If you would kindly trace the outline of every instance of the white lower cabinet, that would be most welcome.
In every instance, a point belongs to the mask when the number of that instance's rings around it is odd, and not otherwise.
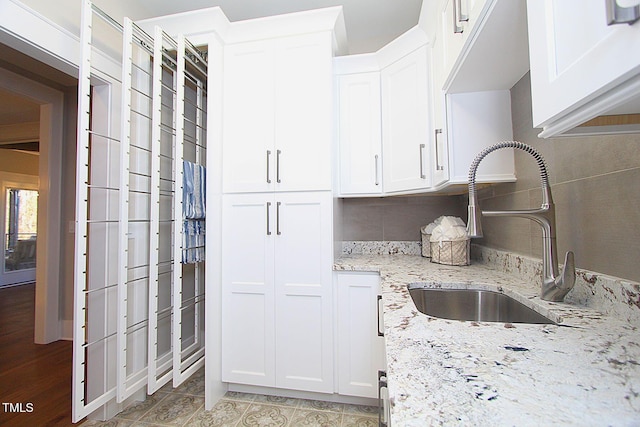
[[[380,300],[380,279],[378,273],[354,272],[337,272],[336,277],[337,305],[338,314],[337,325],[338,394],[371,398],[378,398],[378,370],[386,370],[383,329],[380,317],[381,313]]]
[[[333,364],[332,221],[332,196],[330,192],[302,192],[298,193],[258,193],[223,195],[223,203],[222,322],[222,378],[224,382],[319,392],[333,392]]]

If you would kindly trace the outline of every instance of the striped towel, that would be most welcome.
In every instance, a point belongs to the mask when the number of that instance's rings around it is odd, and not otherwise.
[[[183,219],[204,219],[206,207],[205,199],[206,187],[206,169],[203,165],[198,165],[188,161],[183,161]]]

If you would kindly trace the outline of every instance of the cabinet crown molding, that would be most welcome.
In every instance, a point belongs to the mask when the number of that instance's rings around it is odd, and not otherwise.
[[[351,74],[366,72],[378,72],[419,48],[429,43],[427,35],[422,28],[415,26],[407,31],[391,42],[375,52],[371,53],[360,54],[336,57],[334,60],[334,74],[338,75]]]
[[[232,44],[261,39],[268,39],[303,34],[327,31],[333,32],[334,42],[334,52],[343,55],[347,53],[347,38],[342,6],[334,6],[325,8],[264,17],[240,21],[230,22],[220,7],[213,7],[148,19],[136,22],[143,30],[153,32],[153,27],[159,25],[173,37],[182,32],[195,45],[207,44],[212,33],[217,35],[226,44]]]

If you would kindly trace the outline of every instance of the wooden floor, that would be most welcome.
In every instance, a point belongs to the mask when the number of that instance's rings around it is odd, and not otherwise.
[[[71,426],[71,389],[72,345],[71,341],[59,341],[45,345],[37,345],[33,343],[34,326],[35,284],[30,284],[0,289],[0,402],[0,425],[4,427],[15,426]],[[32,412],[13,413],[7,409],[9,403],[16,404],[21,402],[24,411],[28,410],[27,402],[32,404]]]

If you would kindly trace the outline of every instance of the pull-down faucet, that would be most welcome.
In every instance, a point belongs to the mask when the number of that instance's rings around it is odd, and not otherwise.
[[[481,216],[513,216],[531,219],[542,227],[543,241],[543,272],[541,294],[541,299],[549,301],[562,301],[566,294],[573,288],[575,281],[575,271],[574,254],[570,250],[566,255],[562,275],[558,276],[558,266],[556,248],[555,219],[555,209],[548,180],[547,169],[543,158],[534,148],[521,142],[513,141],[502,141],[485,149],[478,154],[471,164],[469,172],[469,198],[467,232],[470,238],[482,237]],[[520,149],[532,155],[539,166],[542,186],[542,206],[537,209],[497,211],[484,211],[480,209],[477,198],[475,181],[477,168],[482,160],[490,153],[503,148],[515,148]]]

